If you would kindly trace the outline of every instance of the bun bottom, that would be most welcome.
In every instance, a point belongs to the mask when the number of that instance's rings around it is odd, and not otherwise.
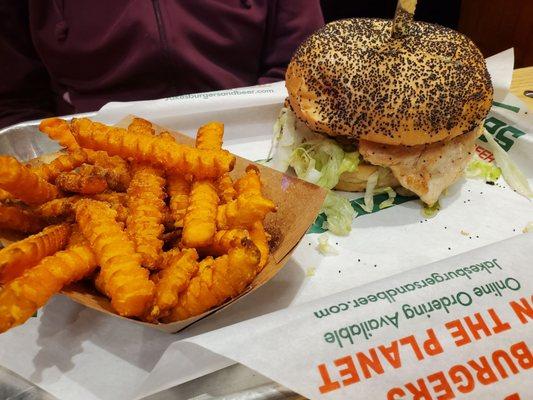
[[[379,170],[380,167],[375,165],[364,163],[360,163],[357,170],[353,172],[346,172],[341,175],[338,183],[333,189],[344,191],[353,192],[364,192],[366,188],[368,177],[375,172]],[[401,186],[400,184],[390,170],[388,174],[380,174],[376,188],[389,187],[393,188]]]

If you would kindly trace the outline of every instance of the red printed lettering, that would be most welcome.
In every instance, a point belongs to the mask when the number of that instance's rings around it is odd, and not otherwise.
[[[521,368],[525,370],[530,369],[533,365],[533,355],[529,349],[526,343],[522,341],[511,346],[510,349],[510,353],[514,356]]]
[[[334,361],[334,363],[337,367],[346,366],[346,369],[339,369],[339,373],[341,377],[349,376],[348,378],[342,380],[343,385],[345,386],[359,382],[359,377],[355,365],[351,356],[347,356],[341,358]]]
[[[519,320],[522,324],[526,324],[528,321],[528,319],[533,319],[533,308],[532,304],[528,303],[527,298],[521,298],[519,301],[520,303],[513,301],[509,303],[512,309]]]
[[[426,332],[428,336],[428,339],[423,343],[423,347],[427,355],[432,356],[434,356],[442,353],[443,349],[433,329],[427,329]]]
[[[334,381],[332,380],[325,364],[320,364],[318,367],[319,372],[322,379],[323,383],[319,388],[320,393],[324,394],[340,388],[341,386],[339,382],[338,381]]]
[[[459,347],[471,343],[471,340],[461,321],[462,320],[454,320],[445,324],[445,326],[448,330],[454,341],[457,347]]]
[[[469,393],[473,390],[475,386],[475,382],[473,377],[469,370],[465,366],[458,364],[450,368],[449,373],[452,382],[456,385],[456,389],[460,392],[464,394]]]

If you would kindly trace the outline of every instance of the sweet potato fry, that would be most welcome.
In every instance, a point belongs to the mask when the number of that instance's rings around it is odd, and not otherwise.
[[[72,171],[87,161],[88,157],[87,152],[80,148],[73,151],[67,154],[61,155],[49,163],[45,163],[31,168],[29,169],[43,179],[49,182],[54,182],[57,177],[62,173]]]
[[[158,136],[163,139],[171,141],[176,143],[176,138],[170,132],[166,131],[161,131]]]
[[[192,174],[198,179],[215,178],[232,169],[235,162],[235,157],[225,150],[200,150],[156,136],[140,135],[129,132],[125,129],[109,126],[91,121],[85,118],[72,120],[72,129],[75,136],[82,146],[97,150],[104,150],[111,155],[118,155],[124,158],[131,158],[138,162],[147,162],[171,171],[177,171],[183,174]]]
[[[70,238],[69,238],[67,247],[76,246],[81,245],[90,246],[88,241],[87,240],[83,235],[78,225],[79,224],[73,223],[75,224],[71,224],[71,233]]]
[[[109,203],[114,210],[118,205],[127,206],[127,199],[128,197],[126,193],[113,192],[107,192],[96,194],[89,197],[93,199],[100,201]]]
[[[101,193],[108,189],[107,181],[106,180],[102,173],[94,169],[85,168],[75,172],[69,172],[61,173],[56,179],[55,183],[62,191],[67,192],[89,195]]]
[[[219,177],[216,182],[217,192],[219,196],[223,203],[228,203],[236,198],[237,194],[236,190],[234,189],[233,182],[229,174],[227,173]]]
[[[189,196],[191,188],[191,184],[188,179],[182,175],[173,174],[167,176],[167,190],[169,197],[169,204],[171,215],[173,219],[175,227],[183,227],[183,220],[189,201]]]
[[[108,203],[113,210],[116,211],[117,215],[116,220],[125,223],[128,215],[127,202],[127,193],[109,192],[105,192],[103,193],[95,194],[89,197],[92,199]]]
[[[72,134],[70,126],[68,122],[62,119],[54,117],[55,118],[49,118],[42,120],[39,126],[39,130],[47,135],[52,139],[58,142],[62,146],[70,151],[74,151],[80,147],[75,138]]]
[[[60,291],[63,287],[88,275],[96,268],[96,259],[91,249],[87,246],[74,246],[43,259],[34,267],[28,270],[24,274],[10,282],[0,291],[0,333],[25,322],[56,293]]]
[[[134,244],[136,250],[141,256],[141,261],[142,265],[150,269],[155,269],[160,254],[162,250],[163,244],[161,237],[164,230],[163,223],[163,214],[165,206],[164,198],[165,194],[163,189],[165,182],[162,172],[153,167],[146,165],[135,165],[133,168],[133,176],[127,192],[128,215],[126,220],[127,232]]]
[[[157,274],[156,287],[156,292],[153,306],[147,318],[150,321],[155,321],[160,318],[167,316],[172,308],[174,308],[177,304],[179,296],[187,287],[191,279],[198,270],[198,255],[195,249],[185,249],[180,253],[175,254],[170,261],[168,266],[162,270]]]
[[[14,199],[13,195],[12,194],[2,189],[0,189],[0,201],[10,201]]]
[[[158,262],[159,269],[163,269],[168,268],[172,261],[181,256],[182,252],[179,248],[173,248],[169,250],[161,253]],[[158,275],[154,275],[152,276],[156,276]]]
[[[251,239],[259,250],[261,254],[261,258],[258,267],[261,269],[265,266],[268,261],[270,251],[269,242],[269,235],[265,230],[262,221],[255,221],[250,229],[250,235]]]
[[[152,126],[152,123],[142,118],[136,117],[134,117],[131,123],[130,123],[128,127],[128,131],[133,133],[140,134],[148,135],[150,136],[155,135],[155,132]]]
[[[52,200],[49,201],[39,206],[34,209],[35,213],[40,217],[47,220],[53,220],[57,218],[67,218],[73,215],[73,210],[74,204],[82,197],[78,196],[71,196],[69,197],[64,197]]]
[[[88,155],[87,163],[104,170],[104,174],[103,175],[107,182],[109,188],[116,191],[123,192],[128,188],[131,179],[131,175],[128,162],[117,156],[110,156],[104,151],[85,150]]]
[[[35,208],[34,211],[38,216],[46,220],[53,221],[58,218],[69,218],[74,216],[74,204],[83,197],[79,195],[72,195],[74,196],[60,198],[49,201]],[[85,197],[104,202],[109,204],[113,210],[117,211],[117,221],[125,222],[127,217],[126,198],[126,193],[107,192],[91,195]]]
[[[188,318],[202,313],[221,304],[225,301],[240,294],[250,283],[257,274],[260,255],[257,247],[249,240],[245,246],[231,249],[229,253],[213,260],[210,266],[202,268],[196,276],[192,278],[187,288],[179,297],[177,306],[173,309],[168,317],[163,318],[163,322],[171,322]]]
[[[9,156],[0,156],[0,188],[7,191],[17,198],[30,205],[37,205],[58,197],[59,193],[57,188],[44,180],[14,158]]]
[[[219,200],[214,185],[209,181],[197,181],[193,183],[188,206],[184,218],[182,242],[183,246],[188,248],[195,247],[204,247],[211,244],[216,231],[216,224],[217,208]]]
[[[196,148],[204,150],[214,150],[221,149],[222,145],[224,130],[224,125],[219,122],[210,122],[200,127],[197,132],[196,141]]]
[[[135,252],[133,244],[115,220],[117,214],[105,203],[88,199],[84,199],[77,202],[75,207],[76,213],[76,220],[81,231],[90,244],[95,254],[101,269],[102,288],[111,299],[111,304],[118,313],[123,316],[133,316],[140,317],[144,315],[150,305],[154,295],[154,283],[148,279],[148,270],[141,267],[139,255]]]
[[[229,230],[223,230],[217,231],[214,237],[212,244],[204,249],[202,249],[202,253],[212,255],[219,256],[228,253],[230,249],[241,245],[250,239],[250,235],[248,231],[244,229],[231,229]]]
[[[32,267],[45,257],[53,254],[62,249],[66,246],[71,230],[70,224],[61,224],[48,227],[39,233],[28,237],[20,241],[14,243],[0,250],[0,284],[5,284],[21,275],[27,269]]]
[[[34,233],[40,231],[44,225],[43,221],[36,215],[32,212],[17,205],[8,206],[0,203],[0,228],[26,233]]]
[[[246,169],[245,174],[236,181],[234,185],[237,195],[241,196],[262,195],[261,184],[260,178],[259,171],[257,167],[253,165],[249,165]]]
[[[268,212],[276,212],[276,205],[270,200],[265,198],[260,195],[253,195],[249,196],[240,196],[235,200],[223,205],[219,206],[217,212],[217,223],[218,229],[245,228],[250,227],[255,221],[263,220]]]

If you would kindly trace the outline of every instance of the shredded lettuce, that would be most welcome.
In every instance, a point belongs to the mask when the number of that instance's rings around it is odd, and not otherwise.
[[[424,203],[424,208],[423,206],[422,214],[427,218],[433,218],[440,210],[440,204],[438,200],[437,202],[430,206]]]
[[[269,154],[267,158],[271,159],[269,164],[272,168],[285,173],[289,167],[291,156],[294,150],[305,140],[316,138],[317,135],[307,128],[303,123],[299,122],[293,112],[289,108],[282,108],[273,128],[273,135],[271,147]]]
[[[497,165],[500,169],[505,180],[510,187],[520,194],[528,198],[533,197],[533,193],[525,176],[505,151],[496,141],[492,136],[492,135],[485,130],[484,135],[487,141],[487,146],[494,156]]]
[[[297,119],[293,112],[283,107],[274,126],[274,134],[271,151],[269,155],[272,159],[270,165],[281,172],[285,172],[291,166],[299,178],[326,188],[331,189],[336,186],[342,173],[355,171],[359,163],[359,152],[346,152],[334,140],[328,139],[313,132]]]
[[[364,204],[360,206],[367,212],[371,213],[373,209],[374,205],[373,197],[374,195],[374,190],[377,185],[379,177],[379,170],[370,175],[368,178],[364,196]]]
[[[330,189],[336,186],[342,173],[356,171],[359,161],[359,155],[357,152],[349,153],[345,152],[335,141],[328,139],[307,140],[294,149],[289,160],[289,165],[293,167],[298,177],[325,188]]]
[[[468,165],[465,172],[465,177],[473,179],[483,179],[488,182],[496,182],[501,175],[501,169],[489,162],[482,160],[476,153],[471,161]]]
[[[329,237],[326,232],[318,237],[318,243],[316,248],[321,254],[326,256],[329,255],[338,255],[339,253],[334,247],[329,244]]]
[[[323,225],[323,228],[332,232],[333,234],[343,236],[348,235],[351,229],[352,220],[358,215],[347,199],[329,190],[322,207],[322,211],[326,214],[327,218]]]
[[[383,201],[379,205],[379,209],[383,209],[392,206],[396,197],[396,193],[391,187],[387,187],[376,189],[379,179],[383,174],[390,173],[387,169],[383,168],[379,168],[379,170],[375,172],[368,177],[364,198],[364,204],[360,206],[368,213],[372,212],[374,207],[374,195],[385,193],[388,195],[388,199]]]
[[[271,149],[268,158],[272,158],[268,165],[282,172],[286,172],[288,168],[292,167],[299,178],[330,190],[336,186],[342,173],[356,171],[359,163],[359,152],[345,152],[341,146],[334,140],[328,139],[311,131],[305,124],[298,120],[292,111],[283,107],[273,128],[274,133]],[[352,220],[357,214],[347,199],[334,193],[329,192],[324,202],[322,210],[327,216],[327,220],[324,224],[324,228],[337,235],[346,235],[350,232]]]
[[[379,209],[383,209],[392,206],[396,197],[396,192],[390,187],[385,187],[383,188],[378,190],[373,193],[376,194],[385,193],[388,195],[388,199],[383,201],[379,204]]]

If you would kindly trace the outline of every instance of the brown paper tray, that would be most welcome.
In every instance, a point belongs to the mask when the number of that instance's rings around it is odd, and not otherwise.
[[[248,164],[254,164],[259,168],[265,196],[274,201],[278,207],[277,212],[269,214],[265,221],[265,228],[273,238],[270,243],[271,254],[268,262],[264,268],[256,277],[243,293],[220,306],[200,315],[185,320],[167,324],[153,324],[119,316],[114,312],[108,299],[94,289],[92,284],[81,282],[69,286],[62,291],[64,295],[85,306],[113,316],[117,318],[122,318],[132,322],[170,333],[174,333],[182,330],[193,323],[211,314],[229,306],[239,299],[255,290],[270,280],[285,265],[294,249],[314,220],[320,209],[326,194],[325,190],[317,186],[237,156],[235,167],[231,174],[233,178],[241,177]],[[194,139],[179,132],[167,130],[171,132],[180,143],[194,145]],[[131,116],[118,123],[119,126],[127,126],[133,117]],[[157,132],[166,130],[162,127],[154,126]]]

